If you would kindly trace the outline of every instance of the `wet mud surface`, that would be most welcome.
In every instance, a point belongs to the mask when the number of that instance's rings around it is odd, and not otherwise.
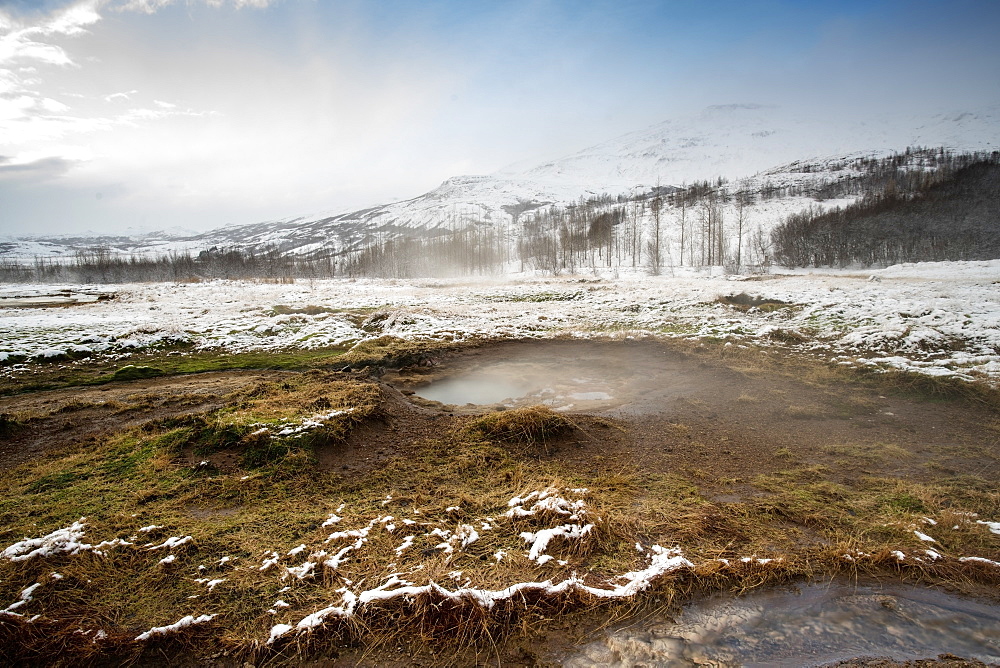
[[[707,485],[715,480],[769,472],[788,465],[790,458],[820,464],[836,463],[846,475],[891,471],[897,475],[920,477],[982,464],[983,448],[995,452],[998,436],[989,413],[957,402],[938,402],[888,395],[854,384],[774,373],[752,360],[706,360],[655,342],[517,341],[470,350],[437,361],[436,366],[388,373],[383,380],[407,395],[422,413],[457,415],[542,403],[571,416],[592,416],[609,420],[616,428],[585,429],[556,451],[556,456],[578,460],[581,466],[591,466],[603,459],[665,471],[698,469]],[[430,386],[479,377],[521,380],[530,387],[521,396],[485,405],[446,405],[421,398]],[[720,485],[715,498],[720,503],[741,501],[744,491],[741,487]],[[888,443],[906,450],[906,457],[882,457],[877,451]],[[934,458],[936,473],[930,473],[925,465]]]

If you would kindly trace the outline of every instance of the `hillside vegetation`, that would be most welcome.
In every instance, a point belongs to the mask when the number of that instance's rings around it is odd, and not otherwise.
[[[812,208],[791,216],[773,231],[775,260],[789,266],[891,265],[903,262],[994,259],[1000,257],[1000,153],[968,159],[956,159],[932,172],[903,173],[891,176],[857,202],[846,207],[824,211]]]

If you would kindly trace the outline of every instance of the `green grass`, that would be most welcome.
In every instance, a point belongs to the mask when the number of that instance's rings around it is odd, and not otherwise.
[[[155,367],[147,366],[126,365],[116,370],[112,375],[112,380],[121,381],[144,379],[160,376],[164,374],[163,370]]]
[[[83,360],[70,365],[46,363],[34,365],[30,374],[19,374],[12,378],[0,378],[0,396],[35,391],[77,386],[96,385],[118,381],[164,376],[232,370],[298,370],[334,367],[340,362],[340,358],[348,349],[344,347],[326,347],[308,350],[294,349],[229,353],[212,350],[171,350],[138,353],[129,358],[130,364],[123,366],[108,360]]]

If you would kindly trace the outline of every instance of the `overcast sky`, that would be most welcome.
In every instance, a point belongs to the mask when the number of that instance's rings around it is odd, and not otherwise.
[[[323,210],[345,210],[422,194],[451,175],[489,173],[517,160],[553,158],[710,104],[748,102],[794,106],[820,113],[876,114],[895,109],[935,111],[982,107],[1000,100],[1000,2],[744,0],[609,1],[483,0],[87,0],[83,2],[0,0],[0,236],[181,227],[195,229],[266,220]]]

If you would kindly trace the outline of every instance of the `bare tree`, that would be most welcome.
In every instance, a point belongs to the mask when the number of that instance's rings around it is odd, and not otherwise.
[[[735,265],[737,274],[742,270],[742,252],[744,232],[744,225],[746,221],[747,213],[747,208],[752,202],[752,196],[749,192],[745,181],[739,181],[738,188],[735,196],[737,217],[737,239]]]
[[[650,268],[653,275],[657,275],[660,273],[661,263],[660,240],[661,242],[661,217],[662,199],[660,195],[660,190],[659,181],[657,181],[655,195],[650,204],[653,217],[653,238],[650,243]]]
[[[684,258],[686,235],[686,212],[687,206],[686,187],[682,184],[681,190],[677,195],[675,199],[675,203],[680,209],[680,266],[684,267]]]

